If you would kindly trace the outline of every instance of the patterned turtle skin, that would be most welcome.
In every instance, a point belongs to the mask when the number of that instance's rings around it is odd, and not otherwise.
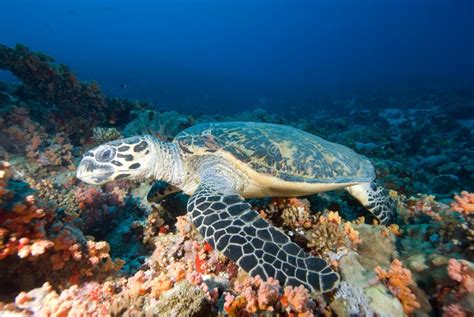
[[[312,134],[288,126],[273,124],[250,122],[217,122],[200,124],[189,128],[178,134],[173,141],[179,145],[184,155],[212,155],[218,151],[227,152],[257,172],[281,179],[288,182],[325,183],[359,183],[372,181],[375,177],[374,169],[371,163],[364,157],[342,145],[330,142]]]

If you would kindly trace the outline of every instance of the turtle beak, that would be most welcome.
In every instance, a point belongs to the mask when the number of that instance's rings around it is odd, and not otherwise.
[[[77,170],[76,177],[82,181],[88,184],[94,185],[98,185],[103,184],[110,180],[114,172],[112,167],[107,164],[102,164],[98,163],[91,159],[86,157],[81,162]]]

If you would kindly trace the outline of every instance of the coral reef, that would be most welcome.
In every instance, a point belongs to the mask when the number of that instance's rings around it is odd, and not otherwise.
[[[276,314],[287,316],[339,315],[388,316],[420,315],[469,316],[474,314],[474,193],[474,143],[470,124],[435,106],[447,100],[435,94],[419,99],[357,99],[334,101],[334,106],[345,110],[336,114],[324,110],[303,116],[297,113],[280,116],[261,109],[234,115],[185,115],[173,111],[159,112],[146,103],[106,97],[95,83],[81,82],[67,67],[55,64],[51,58],[21,46],[14,48],[0,46],[0,68],[10,71],[22,81],[21,85],[0,84],[0,277],[0,315],[136,315],[185,316]],[[325,258],[342,275],[339,289],[324,295],[311,294],[302,287],[285,287],[272,280],[251,277],[204,241],[186,214],[186,196],[177,194],[152,203],[146,200],[150,182],[140,183],[117,181],[98,187],[81,184],[74,176],[75,165],[82,154],[92,146],[124,136],[152,134],[168,141],[183,129],[197,122],[224,121],[260,121],[291,125],[353,148],[370,159],[376,167],[377,179],[387,187],[398,204],[401,221],[388,227],[378,225],[359,203],[342,190],[310,196],[303,199],[283,197],[250,201],[263,218],[283,230],[306,251]],[[366,108],[378,102],[384,102],[393,108]]]
[[[122,262],[112,260],[109,254],[109,245],[105,242],[95,242],[87,239],[80,230],[71,224],[62,222],[58,217],[55,209],[40,201],[33,195],[27,193],[32,192],[28,185],[12,178],[12,173],[10,163],[2,162],[0,190],[1,195],[0,214],[0,278],[12,288],[1,291],[9,291],[37,285],[46,279],[65,285],[78,282],[89,277],[100,278],[101,274],[116,271],[121,268]],[[11,279],[15,276],[21,276],[21,278]]]
[[[191,118],[181,115],[174,111],[160,113],[153,110],[146,111],[140,111],[135,119],[126,125],[123,131],[123,135],[127,137],[137,135],[153,135],[164,140],[170,140],[179,132],[191,125]]]
[[[107,142],[121,138],[122,136],[120,131],[113,127],[109,128],[108,128],[97,127],[93,128],[93,134],[92,138],[95,144],[99,145]]]
[[[456,201],[451,204],[452,209],[455,211],[459,212],[464,215],[468,215],[474,213],[474,193],[468,193],[467,191],[463,191],[460,196],[456,195],[455,194],[454,200]]]
[[[102,123],[119,124],[129,120],[129,116],[132,110],[149,108],[145,103],[127,101],[115,98],[107,99],[96,82],[91,83],[81,82],[77,77],[66,65],[54,63],[54,59],[42,53],[32,51],[22,45],[18,44],[13,48],[0,44],[0,68],[9,71],[22,81],[24,85],[21,95],[25,99],[39,100],[53,106],[46,108],[42,116],[54,122],[54,126],[57,132],[63,132],[76,142],[83,142],[93,134],[92,129]]]
[[[231,316],[241,316],[247,314],[252,314],[266,312],[271,312],[275,314],[281,314],[285,313],[296,316],[314,316],[313,311],[317,304],[311,298],[308,290],[302,286],[298,287],[294,287],[288,286],[283,289],[276,280],[271,278],[265,282],[258,276],[254,278],[250,277],[241,282],[236,282],[235,289],[236,294],[227,293],[225,299],[224,310]]]
[[[399,299],[403,306],[405,313],[409,314],[418,308],[420,308],[420,305],[417,300],[416,297],[410,288],[410,285],[414,283],[411,272],[408,269],[404,268],[402,264],[399,260],[395,259],[391,264],[389,270],[385,270],[380,267],[375,268],[378,278],[386,283],[390,291]]]

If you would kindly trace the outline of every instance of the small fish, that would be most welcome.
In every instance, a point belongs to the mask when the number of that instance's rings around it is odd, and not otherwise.
[[[125,89],[129,86],[128,85],[124,83],[120,85],[120,87]]]

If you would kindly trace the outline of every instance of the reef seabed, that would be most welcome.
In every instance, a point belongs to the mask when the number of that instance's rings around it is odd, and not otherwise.
[[[14,48],[0,45],[0,69],[11,71],[23,84],[0,84],[0,314],[52,316],[117,315],[199,316],[218,315],[243,316],[266,312],[289,316],[339,315],[386,316],[423,315],[465,316],[474,315],[474,139],[471,130],[451,113],[445,113],[436,105],[442,101],[432,94],[428,108],[426,99],[410,101],[419,107],[369,110],[352,101],[346,106],[352,110],[336,115],[322,112],[309,116],[283,117],[261,110],[228,116],[188,116],[174,112],[159,112],[147,103],[105,97],[97,84],[81,82],[67,67],[55,64],[53,59],[22,46]],[[303,198],[282,198],[251,200],[252,205],[264,219],[283,230],[305,250],[325,259],[341,274],[341,284],[332,293],[312,294],[303,287],[282,286],[275,280],[249,276],[203,240],[186,215],[186,196],[178,194],[158,202],[148,202],[146,193],[153,183],[116,181],[100,187],[87,186],[75,179],[75,168],[83,153],[100,143],[135,134],[153,134],[165,140],[171,139],[181,130],[201,121],[260,121],[291,125],[352,148],[369,158],[376,167],[377,177],[398,203],[399,223],[387,227],[381,225],[344,191],[337,191]]]

